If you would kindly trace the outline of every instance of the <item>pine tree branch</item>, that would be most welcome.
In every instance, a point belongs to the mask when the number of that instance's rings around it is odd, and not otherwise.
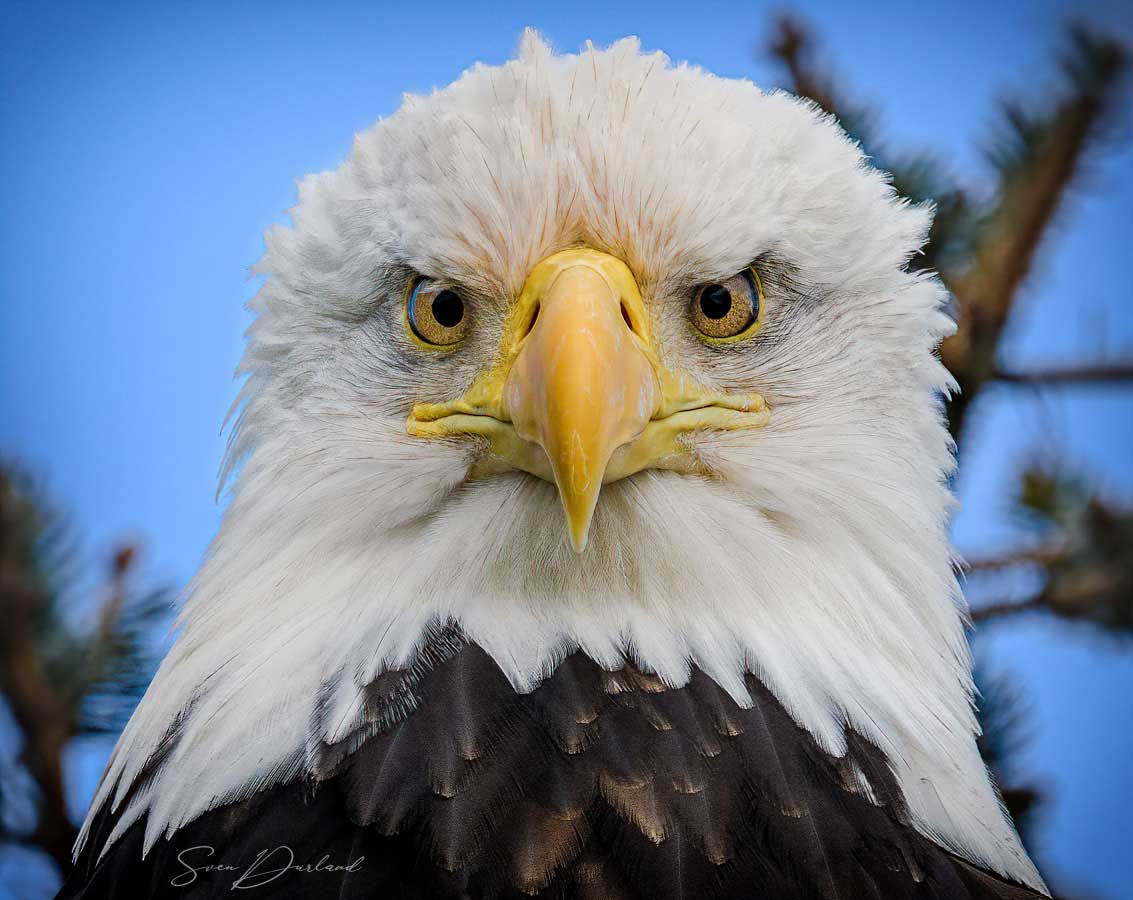
[[[136,548],[129,545],[123,545],[111,556],[110,575],[110,589],[100,609],[94,647],[98,658],[102,659],[114,640],[121,614],[128,595],[126,581],[136,558]]]
[[[1031,596],[1013,598],[974,609],[971,616],[974,623],[1030,611],[1046,611],[1064,619],[1095,623],[1113,634],[1133,635],[1133,509],[1120,501],[1106,498],[1091,490],[1082,478],[1067,472],[1034,467],[1023,472],[1015,511],[1045,538],[1039,545],[970,561],[967,570],[975,575],[1017,568],[1041,576],[1042,584]]]
[[[4,478],[0,475],[0,590],[0,615],[4,619],[0,632],[0,687],[25,741],[20,757],[38,788],[37,827],[29,840],[45,850],[65,873],[70,865],[70,853],[77,833],[67,814],[63,781],[62,758],[67,743],[74,734],[76,712],[54,688],[48,676],[34,632],[34,616],[47,600],[25,571],[10,526],[16,514],[8,506],[12,495]]]
[[[0,839],[37,847],[51,856],[63,874],[69,870],[76,830],[67,813],[63,779],[63,756],[68,743],[77,735],[118,729],[151,674],[150,658],[142,634],[147,623],[164,609],[164,590],[136,596],[128,584],[138,554],[133,546],[122,546],[111,557],[106,591],[93,628],[81,634],[70,629],[61,611],[62,572],[68,556],[58,553],[66,532],[54,510],[50,508],[19,469],[0,464],[0,688],[19,733],[22,746],[19,760],[35,788],[35,828],[14,833],[5,830]]]
[[[1125,386],[1133,385],[1133,361],[1031,370],[1014,370],[996,369],[992,376],[997,382],[1037,387],[1052,386],[1094,385]]]
[[[973,608],[970,613],[972,623],[978,624],[1026,612],[1047,612],[1069,620],[1090,621],[1103,626],[1115,633],[1130,629],[1130,607],[1133,601],[1128,565],[1105,560],[1085,562],[1076,559],[1068,552],[1048,560],[1020,557],[1017,562],[1044,562],[1049,577],[1044,588],[1031,597],[997,602]]]
[[[832,79],[817,66],[814,41],[808,29],[795,17],[785,16],[777,21],[770,43],[770,54],[784,66],[790,91],[810,99],[835,116],[864,145],[877,163],[893,171],[895,187],[915,201],[932,196],[938,203],[938,219],[931,234],[926,265],[939,267],[955,298],[958,330],[941,348],[942,358],[959,383],[962,391],[948,402],[952,434],[959,438],[968,407],[988,381],[1041,384],[1125,380],[1114,371],[1099,368],[1058,374],[1002,372],[996,365],[999,340],[1036,253],[1090,147],[1107,119],[1129,59],[1122,46],[1077,30],[1071,35],[1076,55],[1065,65],[1071,85],[1067,98],[1049,115],[1034,117],[1015,105],[1005,111],[1009,132],[997,159],[1003,175],[1000,192],[982,223],[973,246],[968,229],[977,212],[968,207],[964,192],[940,179],[940,168],[923,159],[892,157],[873,135],[868,112],[840,96]],[[967,262],[962,266],[952,257],[961,250]]]
[[[965,560],[964,569],[969,572],[995,571],[1019,565],[1036,565],[1047,566],[1061,558],[1063,551],[1060,547],[1042,547],[1012,552],[998,556]]]
[[[979,624],[994,619],[1002,618],[1022,613],[1042,610],[1047,607],[1040,595],[1023,600],[1005,601],[990,604],[971,609],[970,617],[973,624]]]
[[[813,41],[806,27],[797,19],[787,14],[778,19],[769,47],[771,54],[783,64],[791,79],[790,89],[792,93],[812,100],[824,110],[838,116],[838,109],[831,86],[815,67],[813,59]]]
[[[942,358],[962,389],[949,403],[950,424],[954,435],[960,436],[967,410],[986,382],[996,377],[998,345],[1021,285],[1030,270],[1037,251],[1075,174],[1080,170],[1085,151],[1098,132],[1114,100],[1118,83],[1127,66],[1127,55],[1118,44],[1106,41],[1091,42],[1079,35],[1083,53],[1090,53],[1091,79],[1080,78],[1071,94],[1041,128],[1029,126],[1035,144],[1014,169],[1005,175],[999,200],[972,254],[972,264],[965,273],[948,281],[955,300],[958,330],[941,348]]]

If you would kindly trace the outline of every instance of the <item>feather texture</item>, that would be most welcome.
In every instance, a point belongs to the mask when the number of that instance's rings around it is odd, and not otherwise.
[[[411,712],[380,684],[366,718],[377,729],[360,742],[321,746],[317,774],[210,811],[142,855],[143,823],[134,824],[104,858],[88,849],[62,898],[229,896],[234,883],[271,897],[416,898],[427,900],[505,897],[748,898],[849,900],[919,898],[1024,900],[1042,895],[981,870],[936,845],[912,829],[903,798],[884,754],[862,736],[848,731],[845,756],[832,756],[790,718],[772,694],[749,675],[754,703],[745,710],[703,672],[694,670],[685,688],[669,688],[631,664],[611,673],[580,653],[571,654],[534,692],[518,694],[488,653],[449,634],[424,653],[413,671],[389,674],[413,685]],[[106,810],[95,822],[95,845],[114,822]],[[288,860],[301,867],[324,859],[323,871],[278,870]],[[228,868],[191,872],[203,865]]]
[[[736,852],[738,837],[720,831],[740,797],[711,792],[711,772],[756,754],[759,772],[743,767],[746,804],[763,797],[749,842],[806,857],[815,891],[833,890],[849,844],[826,845],[806,778],[839,778],[863,811],[876,801],[919,836],[999,875],[1042,888],[977,754],[964,609],[946,536],[953,462],[939,401],[952,382],[932,350],[950,327],[940,282],[905,269],[925,237],[932,210],[905,205],[833,122],[799,100],[641,52],[636,40],[560,56],[529,32],[516,60],[495,68],[480,66],[359,135],[345,164],[302,181],[292,226],[269,231],[226,470],[234,494],[212,548],[188,591],[176,641],[116,748],[77,847],[89,862],[126,840],[155,854],[214,813],[246,820],[274,794],[295,805],[300,784],[334,783],[318,794],[348,800],[366,835],[382,833],[440,795],[452,800],[415,833],[455,871],[488,853],[512,859],[487,827],[505,812],[531,811],[513,777],[532,764],[524,748],[600,762],[589,788],[606,812],[592,815],[568,766],[555,838],[516,862],[530,887],[570,860],[579,892],[635,891],[642,876],[600,850],[614,845],[640,861],[660,839],[669,873]],[[565,542],[554,486],[519,472],[469,479],[478,446],[406,436],[405,419],[414,402],[453,400],[497,357],[503,320],[533,264],[571,246],[590,246],[624,259],[638,283],[663,364],[712,389],[761,392],[772,413],[764,430],[691,435],[690,447],[711,477],[648,470],[604,487],[583,556]],[[704,346],[688,326],[689,294],[697,284],[730,276],[755,260],[765,278],[765,322],[755,338],[723,349]],[[459,353],[421,353],[404,334],[402,297],[414,272],[460,289],[472,321]],[[522,754],[483,771],[492,801],[470,825],[454,816],[485,759]],[[427,636],[434,622],[455,622],[480,655],[470,667]],[[423,706],[423,680],[445,679],[447,705]],[[376,757],[352,788],[351,765]],[[421,742],[449,727],[443,747]],[[579,652],[594,663],[573,678]]]

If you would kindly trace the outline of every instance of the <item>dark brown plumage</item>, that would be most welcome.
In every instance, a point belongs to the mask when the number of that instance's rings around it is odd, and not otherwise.
[[[370,898],[374,900],[521,897],[663,900],[667,898],[833,898],[837,900],[923,898],[1020,900],[1043,896],[980,869],[937,846],[909,826],[903,799],[882,752],[852,732],[844,759],[824,753],[754,676],[748,676],[753,708],[743,710],[705,674],[695,671],[687,687],[672,689],[633,666],[607,672],[581,653],[570,655],[533,693],[517,694],[487,653],[450,631],[435,635],[413,669],[385,674],[370,686],[366,725],[340,744],[318,748],[317,778],[270,787],[244,800],[212,810],[156,844],[140,862],[144,821],[136,823],[98,860],[115,815],[103,808],[62,898],[147,897],[199,898],[229,896],[231,887],[262,851],[291,847],[297,864],[315,864],[325,853],[331,865],[355,864],[352,871],[288,872],[253,889],[256,897]],[[246,887],[285,860],[281,849],[244,883]],[[233,868],[198,873],[189,885],[170,883],[203,864]]]

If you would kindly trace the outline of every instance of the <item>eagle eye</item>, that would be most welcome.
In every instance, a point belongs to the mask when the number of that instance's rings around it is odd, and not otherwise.
[[[761,322],[763,294],[761,281],[753,266],[728,279],[699,286],[694,293],[690,310],[690,317],[693,324],[703,337],[711,342],[734,341],[749,337],[757,331]]]
[[[467,331],[469,317],[463,300],[457,292],[449,288],[442,288],[424,279],[418,279],[411,287],[406,304],[406,320],[412,336],[422,343],[431,347],[445,347],[460,343]]]

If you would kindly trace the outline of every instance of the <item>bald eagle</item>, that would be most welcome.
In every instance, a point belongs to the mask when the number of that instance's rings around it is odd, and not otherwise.
[[[345,164],[302,181],[291,225],[268,232],[225,471],[233,495],[214,543],[188,590],[175,643],[116,747],[83,828],[63,898],[221,897],[246,888],[261,897],[416,898],[1021,898],[1047,896],[978,754],[964,607],[946,534],[953,460],[939,398],[954,385],[933,351],[951,326],[940,281],[907,266],[928,231],[932,209],[905,204],[831,118],[803,101],[641,52],[635,39],[560,56],[529,31],[515,61],[473,70],[359,135]]]

